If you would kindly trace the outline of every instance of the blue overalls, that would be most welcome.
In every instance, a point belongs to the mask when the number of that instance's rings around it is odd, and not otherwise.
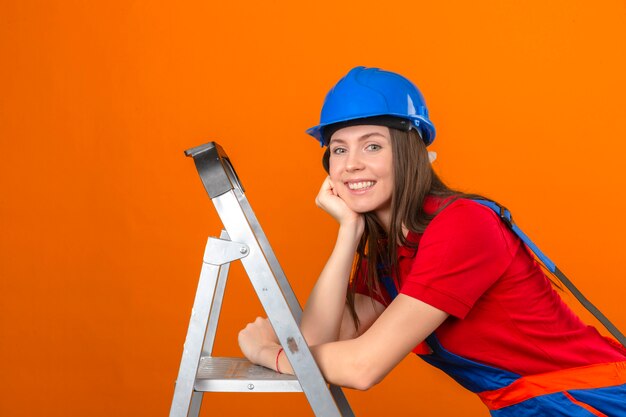
[[[479,395],[494,417],[591,417],[595,416],[626,417],[626,362],[600,364],[524,377],[515,373],[476,362],[452,353],[443,347],[434,332],[425,340],[433,353],[417,355],[423,360],[443,371],[467,389]],[[392,300],[398,295],[394,280],[390,277],[385,276],[381,280]]]

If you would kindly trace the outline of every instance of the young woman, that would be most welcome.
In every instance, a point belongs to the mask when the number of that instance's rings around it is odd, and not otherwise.
[[[307,131],[327,147],[323,163],[329,174],[322,185],[315,203],[340,223],[335,247],[309,298],[302,316],[301,329],[325,378],[334,384],[365,390],[382,380],[408,353],[413,352],[450,375],[464,387],[478,394],[494,416],[626,416],[626,350],[614,340],[601,336],[593,327],[585,325],[561,300],[525,245],[492,210],[471,200],[477,198],[447,188],[432,169],[427,148],[436,135],[421,94],[413,84],[401,75],[373,68],[356,67],[343,77],[327,95],[321,114],[321,124]],[[239,333],[239,344],[246,358],[255,363],[290,374],[291,368],[267,319],[258,319]]]

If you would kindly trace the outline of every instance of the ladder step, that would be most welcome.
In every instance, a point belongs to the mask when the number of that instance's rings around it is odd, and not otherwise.
[[[194,391],[207,392],[302,392],[302,388],[297,378],[292,375],[280,374],[261,366],[253,364],[244,358],[206,357],[201,358],[194,387]]]

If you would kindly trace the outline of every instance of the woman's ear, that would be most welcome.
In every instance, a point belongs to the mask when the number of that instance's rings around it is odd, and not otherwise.
[[[322,160],[322,164],[325,171],[329,174],[329,165],[330,149],[327,147],[323,155]]]

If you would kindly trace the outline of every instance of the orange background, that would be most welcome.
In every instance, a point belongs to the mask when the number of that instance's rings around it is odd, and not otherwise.
[[[254,2],[4,1],[0,2],[0,300],[0,416],[167,416],[207,236],[220,234],[221,224],[184,150],[215,139],[227,150],[246,188],[249,199],[302,303],[333,245],[336,224],[312,202],[324,175],[320,163],[322,149],[303,131],[316,123],[325,92],[354,65],[378,66],[405,74],[422,88],[438,131],[436,169],[451,186],[491,196],[511,208],[519,224],[620,328],[626,331],[624,246],[626,199],[623,195],[626,128],[626,4],[622,1],[458,1],[354,2],[351,6],[325,0],[306,5],[287,1]],[[346,392],[357,416],[397,415],[482,416],[488,413],[473,395],[411,356],[370,392]],[[312,415],[302,394],[206,394],[202,415]],[[215,354],[238,355],[236,332],[262,311],[238,264],[230,276]]]

